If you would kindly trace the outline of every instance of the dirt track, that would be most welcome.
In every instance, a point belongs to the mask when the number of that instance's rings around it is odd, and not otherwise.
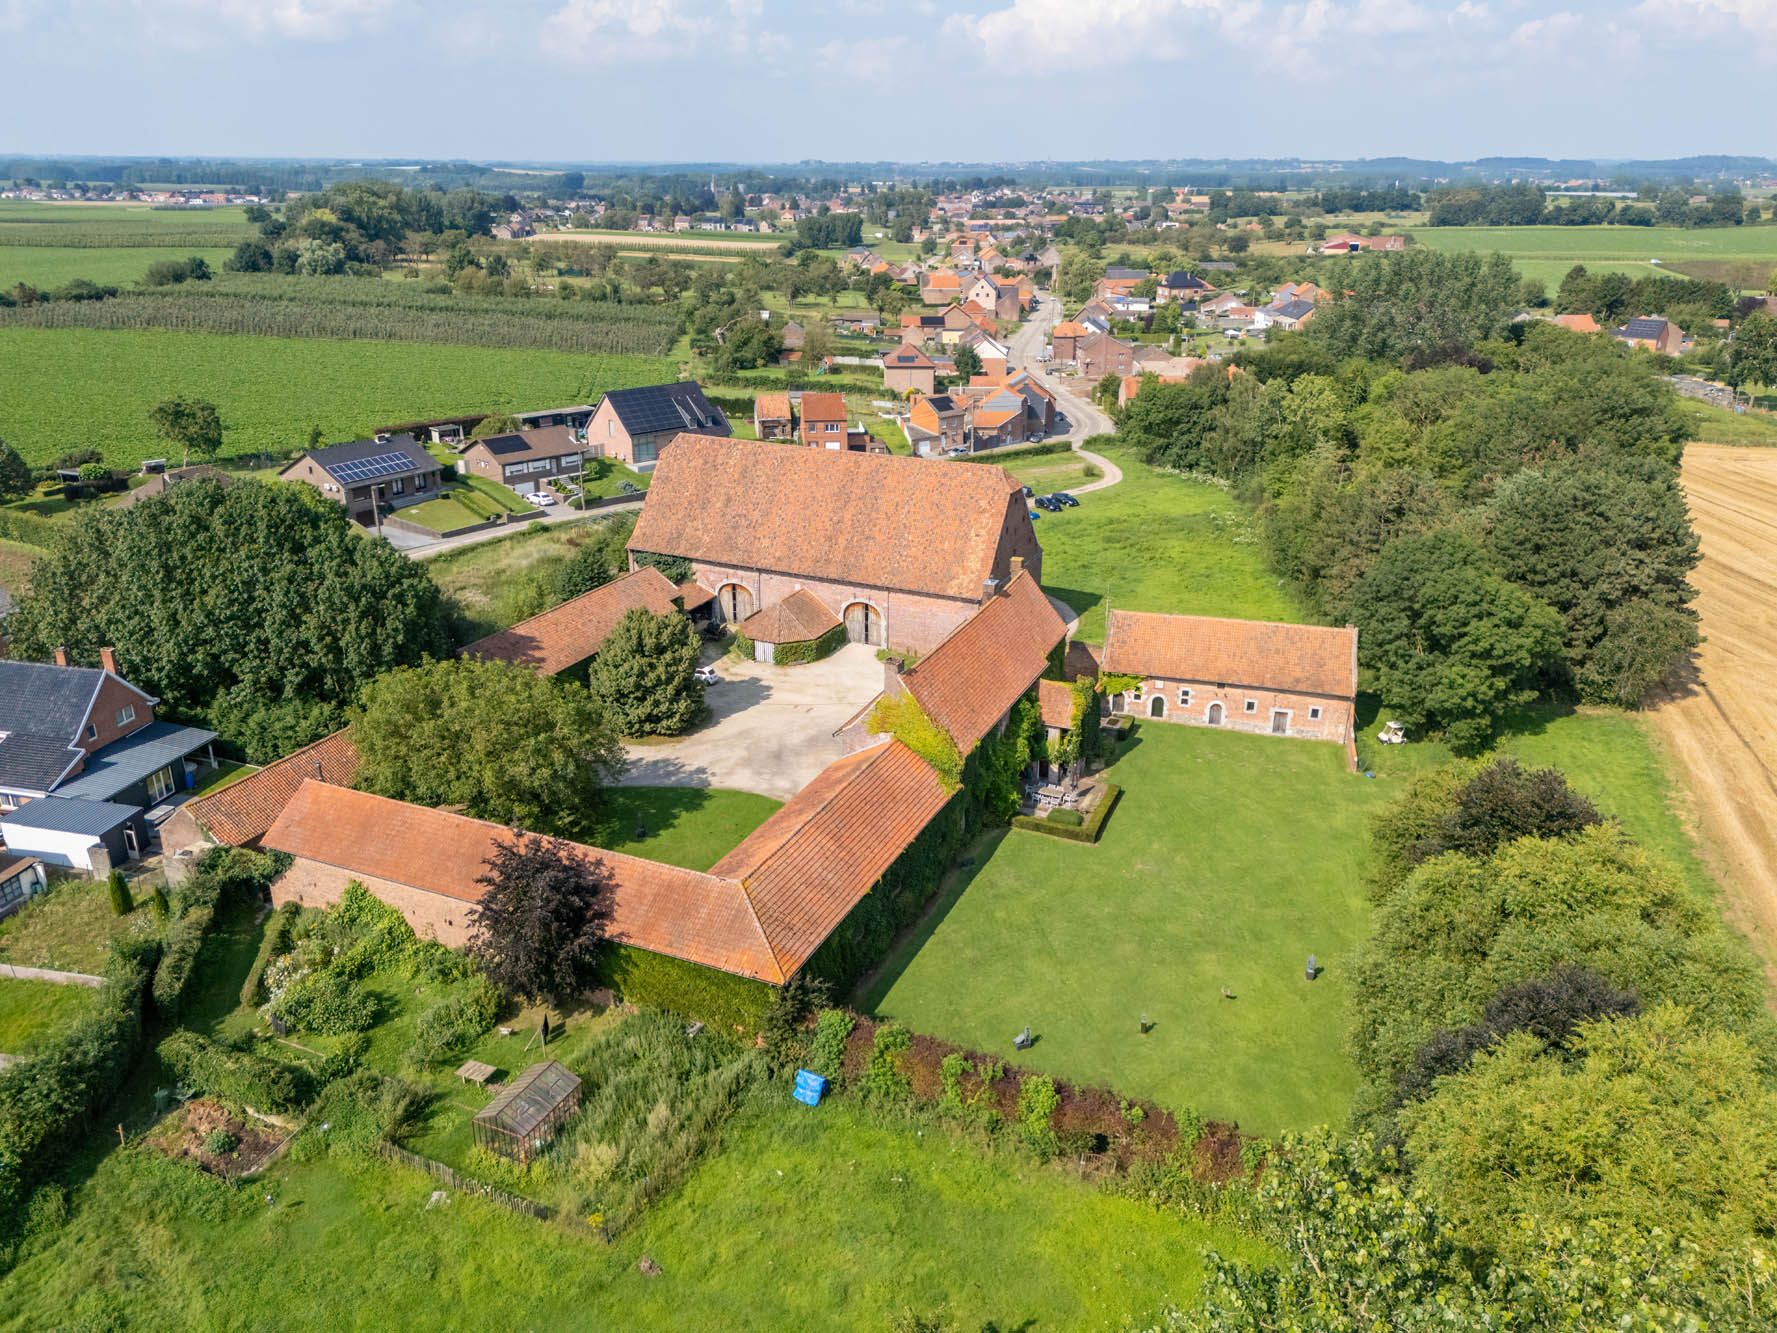
[[[1777,450],[1694,444],[1687,448],[1681,473],[1693,520],[1702,540],[1702,561],[1693,576],[1705,642],[1697,658],[1697,679],[1652,710],[1651,719],[1675,758],[1696,810],[1704,845],[1738,924],[1753,937],[1773,979],[1777,984],[1777,717],[1771,702],[1777,695]]]

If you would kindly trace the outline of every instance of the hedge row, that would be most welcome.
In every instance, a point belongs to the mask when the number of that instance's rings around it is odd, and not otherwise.
[[[170,1022],[176,1021],[186,1002],[204,944],[219,908],[227,901],[240,901],[263,896],[273,878],[288,860],[280,854],[255,852],[245,849],[213,848],[200,860],[188,878],[174,892],[174,906],[178,916],[165,935],[160,961],[153,978],[152,993],[157,1011]]]
[[[773,660],[776,665],[797,665],[821,660],[835,652],[846,644],[848,636],[844,625],[840,624],[816,639],[776,645]]]
[[[159,946],[147,939],[115,945],[101,993],[99,1010],[0,1075],[0,1243],[11,1239],[23,1218],[26,1197],[91,1125],[95,1113],[111,1100],[125,1079],[140,1043],[144,1003]]]
[[[1072,452],[1071,442],[1065,441],[1047,441],[1034,444],[975,455],[960,455],[960,461],[1000,465],[1032,458]]]
[[[1115,783],[1106,783],[1104,794],[1090,815],[1082,818],[1077,811],[1055,810],[1049,818],[1020,815],[1013,818],[1012,825],[1017,828],[1077,842],[1096,843],[1101,831],[1120,795],[1121,788]],[[1077,822],[1054,817],[1073,813]]]
[[[290,950],[295,921],[301,909],[299,904],[289,901],[273,915],[262,938],[259,950],[243,984],[240,997],[243,1006],[256,1007],[265,1001],[264,977],[266,970],[272,962]]]
[[[777,995],[775,986],[626,945],[606,945],[599,967],[597,979],[629,1003],[666,1010],[726,1032],[757,1033]]]
[[[248,1052],[230,1051],[189,1030],[180,1030],[163,1040],[156,1051],[161,1061],[184,1089],[259,1111],[279,1112],[296,1108],[303,1094],[294,1074],[284,1066]]]
[[[808,1052],[809,1067],[826,1076],[836,1088],[879,1102],[910,1102],[933,1107],[949,1117],[991,1133],[1007,1132],[1042,1158],[1061,1156],[1122,1171],[1136,1164],[1161,1162],[1204,1141],[1240,1140],[1236,1127],[1189,1117],[1182,1128],[1178,1118],[1149,1100],[1125,1098],[1107,1089],[1075,1085],[1043,1073],[1006,1065],[1001,1059],[841,1010],[823,1010],[817,1017]],[[1241,1170],[1237,1153],[1230,1170]]]

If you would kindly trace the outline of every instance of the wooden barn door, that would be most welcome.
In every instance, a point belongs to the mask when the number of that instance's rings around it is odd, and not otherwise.
[[[752,615],[755,609],[753,596],[750,589],[738,583],[730,583],[723,586],[718,595],[718,601],[724,621],[737,624]]]
[[[844,619],[848,642],[880,647],[883,643],[882,620],[874,608],[867,603],[855,602],[845,608]]]

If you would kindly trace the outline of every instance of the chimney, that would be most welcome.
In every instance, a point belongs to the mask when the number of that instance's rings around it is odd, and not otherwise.
[[[66,668],[69,664],[68,654],[65,646],[58,646],[54,651],[53,657],[55,665]]]
[[[114,647],[102,647],[99,651],[101,665],[104,670],[114,675],[121,675]]]
[[[1010,560],[1010,572],[1008,583],[1017,578],[1024,571],[1024,558],[1020,555],[1011,555]]]
[[[982,602],[985,603],[991,600],[996,594],[1000,586],[1000,579],[990,577],[984,580]]]

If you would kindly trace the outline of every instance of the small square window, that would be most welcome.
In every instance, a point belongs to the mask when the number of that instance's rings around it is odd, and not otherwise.
[[[1257,704],[1255,700],[1247,699],[1244,704],[1244,711],[1249,714],[1256,713],[1257,709]]]
[[[1308,715],[1311,720],[1319,720],[1322,715],[1322,709],[1318,706],[1311,706]]]
[[[91,740],[96,739],[97,734],[96,725],[89,722],[85,730],[85,735],[86,739]]]
[[[116,725],[120,727],[128,724],[135,719],[135,710],[133,705],[127,705],[117,711],[115,717]]]
[[[1192,701],[1192,689],[1181,687],[1178,692],[1178,702],[1181,707],[1188,707]]]

